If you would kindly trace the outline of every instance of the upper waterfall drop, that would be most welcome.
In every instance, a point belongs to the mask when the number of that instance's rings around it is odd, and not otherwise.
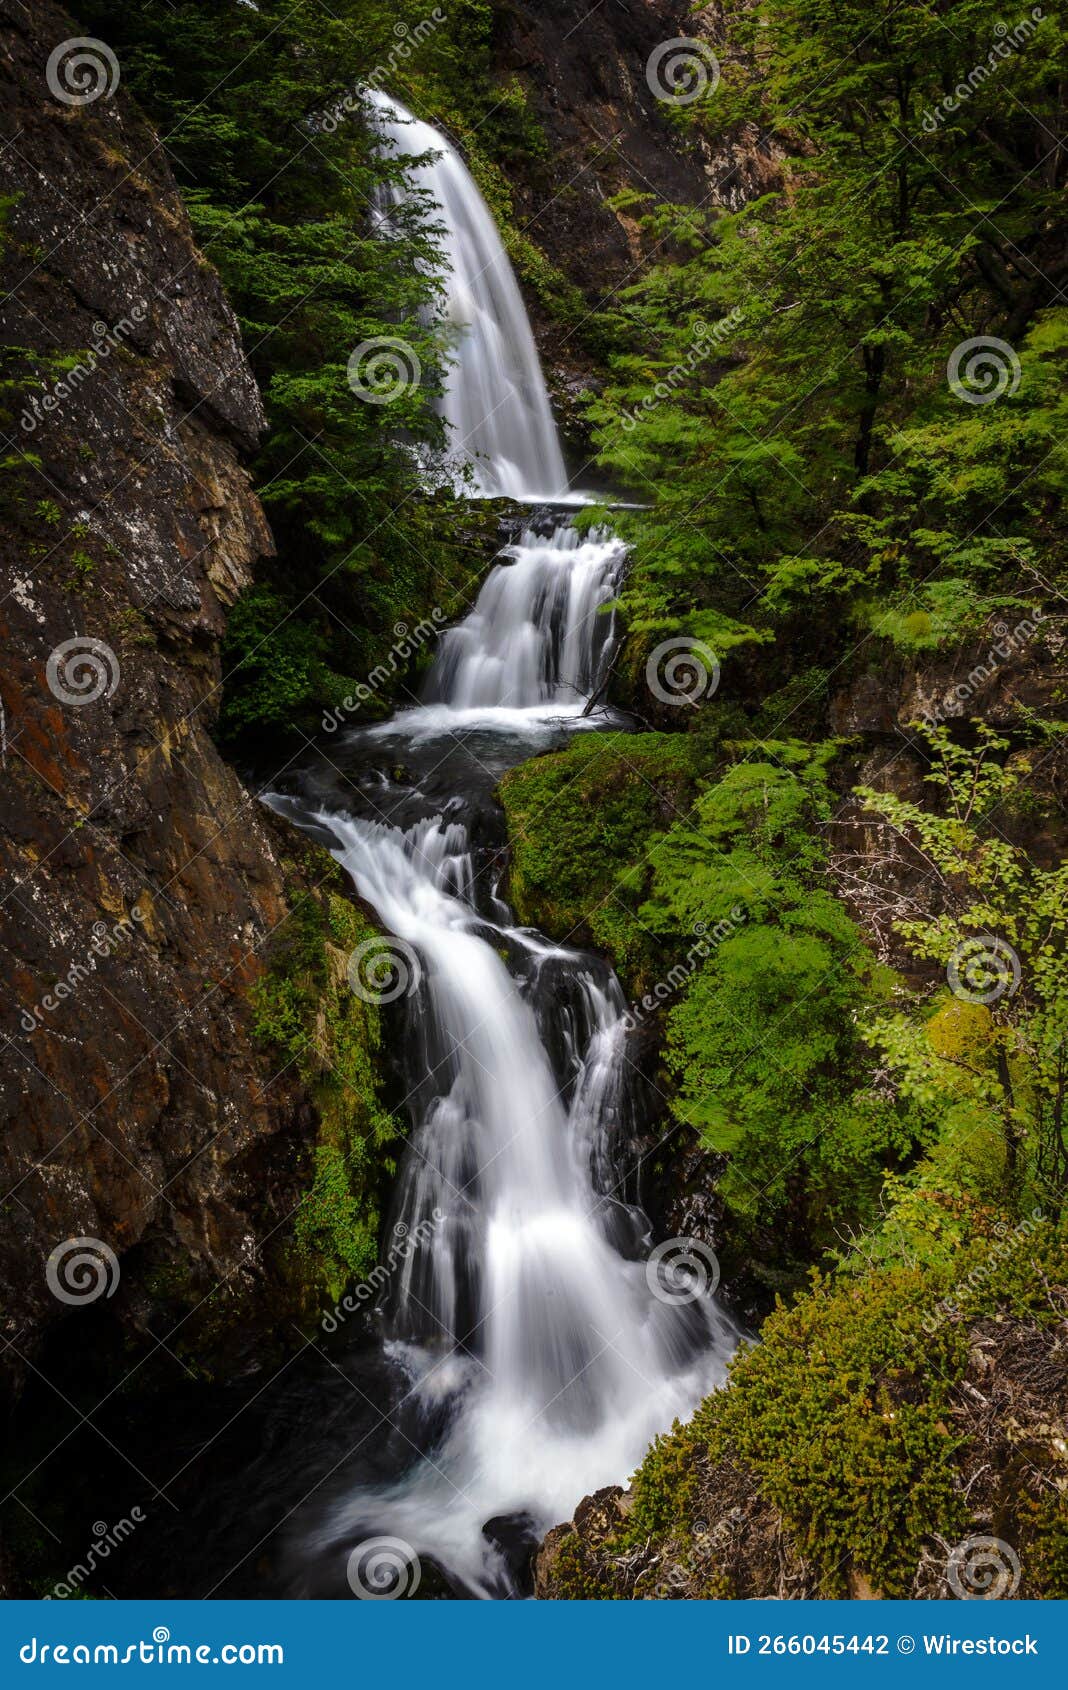
[[[447,372],[441,410],[451,430],[449,449],[472,468],[477,493],[529,502],[566,498],[568,480],[535,344],[520,291],[490,210],[456,149],[435,129],[415,117],[393,97],[372,89],[366,93],[382,140],[404,158],[432,154],[431,161],[411,168],[412,179],[440,208],[448,276],[445,317],[458,336],[457,356]]]

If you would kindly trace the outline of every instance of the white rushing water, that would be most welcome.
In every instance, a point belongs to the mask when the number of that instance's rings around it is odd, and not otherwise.
[[[416,118],[393,98],[373,89],[367,92],[383,142],[405,159],[433,153],[432,160],[409,169],[409,179],[440,208],[445,231],[443,255],[448,269],[445,320],[456,336],[455,361],[447,374],[442,410],[450,428],[450,451],[472,466],[477,492],[534,501],[567,497],[567,477],[538,356],[518,285],[489,209],[457,151],[438,131]]]
[[[306,1564],[341,1563],[369,1539],[390,1536],[438,1564],[460,1589],[483,1596],[512,1595],[518,1587],[505,1549],[510,1534],[529,1544],[602,1484],[625,1481],[651,1442],[722,1380],[737,1334],[710,1293],[661,1277],[646,1216],[623,1196],[626,1140],[640,1129],[623,992],[606,962],[516,927],[497,890],[498,841],[481,837],[493,772],[524,756],[524,741],[558,742],[602,687],[613,644],[611,608],[625,557],[619,539],[604,529],[583,536],[563,521],[548,535],[531,527],[500,554],[468,616],[444,635],[420,706],[357,735],[377,819],[310,798],[272,801],[332,845],[334,855],[412,966],[403,1059],[411,1131],[398,1178],[392,1226],[418,1243],[390,1271],[379,1309],[385,1347],[408,1381],[389,1419],[406,1447],[389,1481],[368,1482],[335,1498],[299,1527]],[[450,421],[480,450],[483,485],[522,496],[562,487],[563,467],[522,302],[485,205],[452,147],[398,110],[384,124],[401,151],[441,153],[423,173],[448,225],[453,314],[464,330],[446,404]],[[442,766],[456,785],[442,798]]]
[[[435,816],[404,831],[322,810],[309,818],[335,835],[334,853],[389,931],[414,949],[422,971],[422,1040],[410,1084],[423,1080],[429,1094],[401,1173],[397,1211],[409,1236],[429,1238],[413,1248],[386,1295],[387,1332],[410,1381],[411,1402],[426,1422],[446,1404],[451,1422],[432,1453],[392,1486],[360,1491],[329,1509],[316,1528],[317,1547],[350,1547],[373,1534],[390,1533],[438,1562],[473,1593],[506,1595],[508,1582],[484,1524],[504,1516],[524,1516],[535,1534],[568,1517],[582,1494],[627,1477],[651,1441],[722,1379],[734,1332],[709,1296],[669,1302],[645,1258],[651,1243],[644,1218],[613,1191],[613,1151],[627,1086],[625,1003],[613,974],[593,959],[483,918],[472,905],[474,869],[465,826]],[[547,1052],[546,1023],[563,1075]],[[518,966],[508,967],[500,951],[517,951]]]

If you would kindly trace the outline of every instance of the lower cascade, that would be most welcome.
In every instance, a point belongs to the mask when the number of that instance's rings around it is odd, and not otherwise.
[[[564,523],[544,537],[529,529],[502,554],[468,618],[445,634],[421,704],[373,728],[356,730],[269,802],[326,843],[391,937],[396,995],[403,989],[405,1106],[411,1122],[387,1237],[409,1240],[401,1260],[385,1255],[378,1308],[385,1354],[399,1376],[397,1399],[382,1435],[397,1445],[394,1473],[308,1506],[295,1520],[294,1593],[313,1594],[315,1565],[347,1559],[355,1589],[363,1550],[378,1568],[429,1560],[458,1593],[489,1598],[518,1594],[524,1552],[593,1488],[626,1479],[651,1441],[721,1381],[737,1335],[702,1284],[664,1269],[642,1210],[625,1199],[624,1147],[639,1127],[640,1085],[628,1053],[627,1005],[606,962],[516,926],[497,889],[503,867],[493,786],[508,767],[590,723],[583,710],[602,684],[612,645],[610,605],[624,554],[618,540],[605,532],[582,539]]]

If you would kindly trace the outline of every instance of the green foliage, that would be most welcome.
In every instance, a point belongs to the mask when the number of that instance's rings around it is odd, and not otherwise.
[[[843,1597],[857,1574],[881,1597],[908,1597],[924,1552],[944,1560],[948,1546],[977,1529],[970,1492],[1000,1446],[990,1438],[1014,1437],[1011,1415],[993,1432],[984,1397],[970,1415],[961,1408],[976,1401],[961,1383],[970,1364],[970,1323],[986,1320],[988,1332],[1018,1321],[1017,1335],[1059,1325],[1068,1254],[1065,1224],[1049,1217],[1013,1231],[997,1215],[942,1199],[963,1248],[937,1260],[876,1263],[860,1248],[835,1276],[818,1277],[791,1308],[780,1305],[762,1326],[759,1345],[742,1345],[731,1364],[729,1386],[706,1399],[691,1421],[657,1440],[632,1481],[632,1503],[624,1524],[602,1551],[602,1564],[650,1553],[709,1576],[707,1533],[724,1512],[716,1475],[733,1473],[754,1508],[771,1504],[781,1519],[791,1553],[807,1564],[824,1596]],[[1026,1485],[999,1473],[997,1529],[1020,1552],[1030,1595],[1063,1596],[1066,1587],[1064,1500],[1058,1487],[1057,1411],[1051,1406],[1051,1424],[1034,1428]],[[564,1595],[610,1596],[613,1582],[596,1576],[577,1537],[565,1540],[556,1566]],[[718,1555],[705,1596],[735,1595],[733,1557]]]
[[[967,1351],[958,1329],[945,1325],[932,1336],[921,1324],[931,1287],[918,1272],[900,1271],[867,1279],[862,1297],[854,1288],[820,1284],[791,1310],[780,1309],[766,1321],[759,1346],[741,1351],[731,1369],[731,1388],[708,1399],[689,1426],[658,1442],[638,1474],[628,1536],[664,1530],[692,1495],[689,1468],[695,1446],[709,1459],[745,1463],[781,1514],[798,1552],[813,1565],[826,1596],[845,1595],[849,1570],[862,1571],[881,1595],[906,1595],[924,1538],[936,1532],[953,1542],[967,1517],[954,1482],[955,1441],[948,1427],[947,1391],[962,1373]]]
[[[866,1015],[886,995],[889,980],[875,967],[858,931],[825,882],[825,849],[819,827],[831,810],[825,775],[835,748],[780,744],[753,751],[699,796],[686,823],[679,823],[653,848],[654,891],[640,913],[645,924],[667,940],[667,956],[686,932],[712,932],[731,926],[686,984],[667,1016],[666,1062],[677,1083],[672,1106],[679,1119],[697,1128],[709,1147],[730,1153],[719,1190],[741,1232],[775,1234],[780,1252],[802,1262],[831,1240],[838,1225],[871,1215],[884,1172],[909,1160],[923,1135],[915,1116],[870,1090],[870,1064],[859,1033]]]
[[[1006,759],[1010,741],[976,721],[974,746],[958,744],[944,727],[927,732],[933,759],[927,781],[933,791],[930,805],[864,789],[860,795],[920,852],[929,871],[923,889],[929,907],[896,923],[916,955],[944,966],[955,997],[937,1002],[933,1016],[892,1015],[874,1026],[870,1035],[899,1082],[901,1093],[942,1118],[942,1156],[959,1156],[962,1148],[997,1137],[996,1173],[1017,1202],[1027,1202],[1028,1192],[1059,1208],[1068,1176],[1068,1142],[1064,1119],[1068,1088],[1065,1030],[1068,1025],[1068,865],[1041,868],[1003,834],[1004,808],[1030,772],[1033,755]]]
[[[441,270],[438,235],[425,195],[406,180],[408,166],[375,153],[359,94],[376,67],[403,75],[419,57],[454,77],[461,40],[484,27],[483,7],[467,4],[442,28],[419,31],[426,10],[412,1],[343,0],[331,7],[264,0],[257,6],[228,5],[222,29],[215,0],[179,0],[173,5],[89,1],[82,20],[104,35],[120,56],[125,84],[138,98],[164,138],[202,250],[219,271],[240,321],[246,351],[266,402],[269,424],[254,466],[258,490],[267,507],[279,552],[230,632],[222,731],[233,736],[315,720],[325,699],[352,688],[389,651],[397,618],[416,621],[436,605],[451,605],[469,572],[449,492],[423,498],[415,450],[432,463],[443,447],[443,425],[433,409],[449,352],[436,316]],[[387,404],[365,403],[349,387],[346,366],[355,348],[384,337],[401,338],[422,374]],[[376,210],[384,182],[408,188],[403,203],[385,224]]]
[[[780,669],[843,661],[867,637],[913,652],[956,642],[1004,602],[1047,595],[1063,559],[1067,321],[1060,284],[1065,226],[1060,187],[1039,163],[1061,126],[1058,57],[1065,49],[1064,19],[1025,13],[1022,39],[1012,46],[995,0],[773,0],[756,8],[732,8],[721,86],[678,115],[695,139],[714,145],[745,121],[785,147],[780,183],[737,212],[657,206],[645,222],[672,255],[620,295],[612,329],[622,343],[609,385],[591,408],[604,464],[651,509],[630,515],[636,562],[623,596],[631,626],[631,674],[638,676],[652,635],[675,630],[708,640],[723,655],[739,638],[776,639]],[[971,373],[961,344],[991,335],[1009,344]],[[942,103],[971,65],[988,67],[952,112]],[[954,357],[961,373],[955,390],[947,371]]]
[[[639,909],[651,883],[650,849],[688,808],[697,772],[697,747],[681,735],[590,733],[577,736],[564,751],[539,757],[508,773],[499,790],[508,816],[511,851],[510,896],[520,920],[577,943],[592,943],[609,951],[625,983],[638,995],[655,979],[659,947],[643,926]]]
[[[310,1186],[297,1213],[294,1236],[299,1275],[335,1301],[350,1280],[368,1272],[376,1260],[380,1194],[384,1178],[394,1171],[388,1149],[397,1136],[395,1123],[381,1102],[379,1057],[381,1030],[378,1007],[351,992],[345,966],[353,949],[375,932],[362,914],[333,883],[325,894],[304,893],[273,938],[268,970],[251,989],[256,1036],[276,1053],[280,1066],[292,1065],[311,1090],[321,1120]]]

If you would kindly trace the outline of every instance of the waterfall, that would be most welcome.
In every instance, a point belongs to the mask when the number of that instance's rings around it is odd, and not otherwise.
[[[489,209],[456,149],[438,131],[414,117],[394,97],[368,90],[375,123],[384,144],[406,159],[432,154],[432,159],[408,169],[413,186],[424,190],[442,213],[447,280],[445,320],[456,336],[455,361],[447,374],[442,410],[450,429],[450,449],[461,461],[471,464],[477,492],[534,502],[566,496],[567,477],[534,340],[519,288]]]
[[[434,1565],[457,1592],[491,1598],[520,1592],[522,1556],[590,1490],[627,1479],[651,1441],[722,1381],[737,1333],[701,1280],[664,1276],[647,1219],[630,1192],[625,1151],[641,1128],[642,1102],[621,986],[605,961],[517,926],[501,894],[500,812],[492,796],[501,773],[537,747],[564,744],[603,685],[613,641],[611,609],[625,555],[614,534],[559,523],[548,535],[531,527],[500,553],[469,614],[444,635],[420,705],[376,726],[354,731],[267,801],[329,846],[395,948],[409,991],[388,1013],[405,1017],[399,1033],[408,1128],[387,1235],[413,1241],[398,1260],[387,1250],[376,1280],[379,1340],[401,1383],[364,1468],[300,1511],[293,1526],[293,1593],[320,1594],[367,1544],[387,1543]],[[402,149],[442,155],[423,172],[448,225],[454,309],[467,327],[445,406],[451,421],[481,453],[482,486],[526,491],[562,485],[562,467],[529,328],[488,212],[451,147],[378,97]]]
[[[465,1592],[486,1596],[509,1594],[509,1572],[485,1527],[493,1521],[521,1521],[529,1539],[569,1516],[582,1494],[626,1477],[651,1441],[722,1380],[732,1328],[711,1299],[661,1300],[648,1265],[648,1222],[615,1191],[615,1155],[628,1104],[625,1005],[617,980],[604,963],[490,919],[479,909],[471,842],[464,824],[434,815],[404,830],[322,809],[304,813],[304,822],[334,836],[333,854],[388,929],[418,957],[422,983],[409,1008],[407,1080],[413,1092],[411,1144],[401,1169],[392,1224],[419,1240],[383,1289],[386,1342],[409,1382],[403,1412],[393,1418],[413,1453],[424,1456],[389,1486],[361,1488],[324,1509],[312,1533],[315,1544],[348,1554],[359,1543],[387,1533],[446,1570]]]

